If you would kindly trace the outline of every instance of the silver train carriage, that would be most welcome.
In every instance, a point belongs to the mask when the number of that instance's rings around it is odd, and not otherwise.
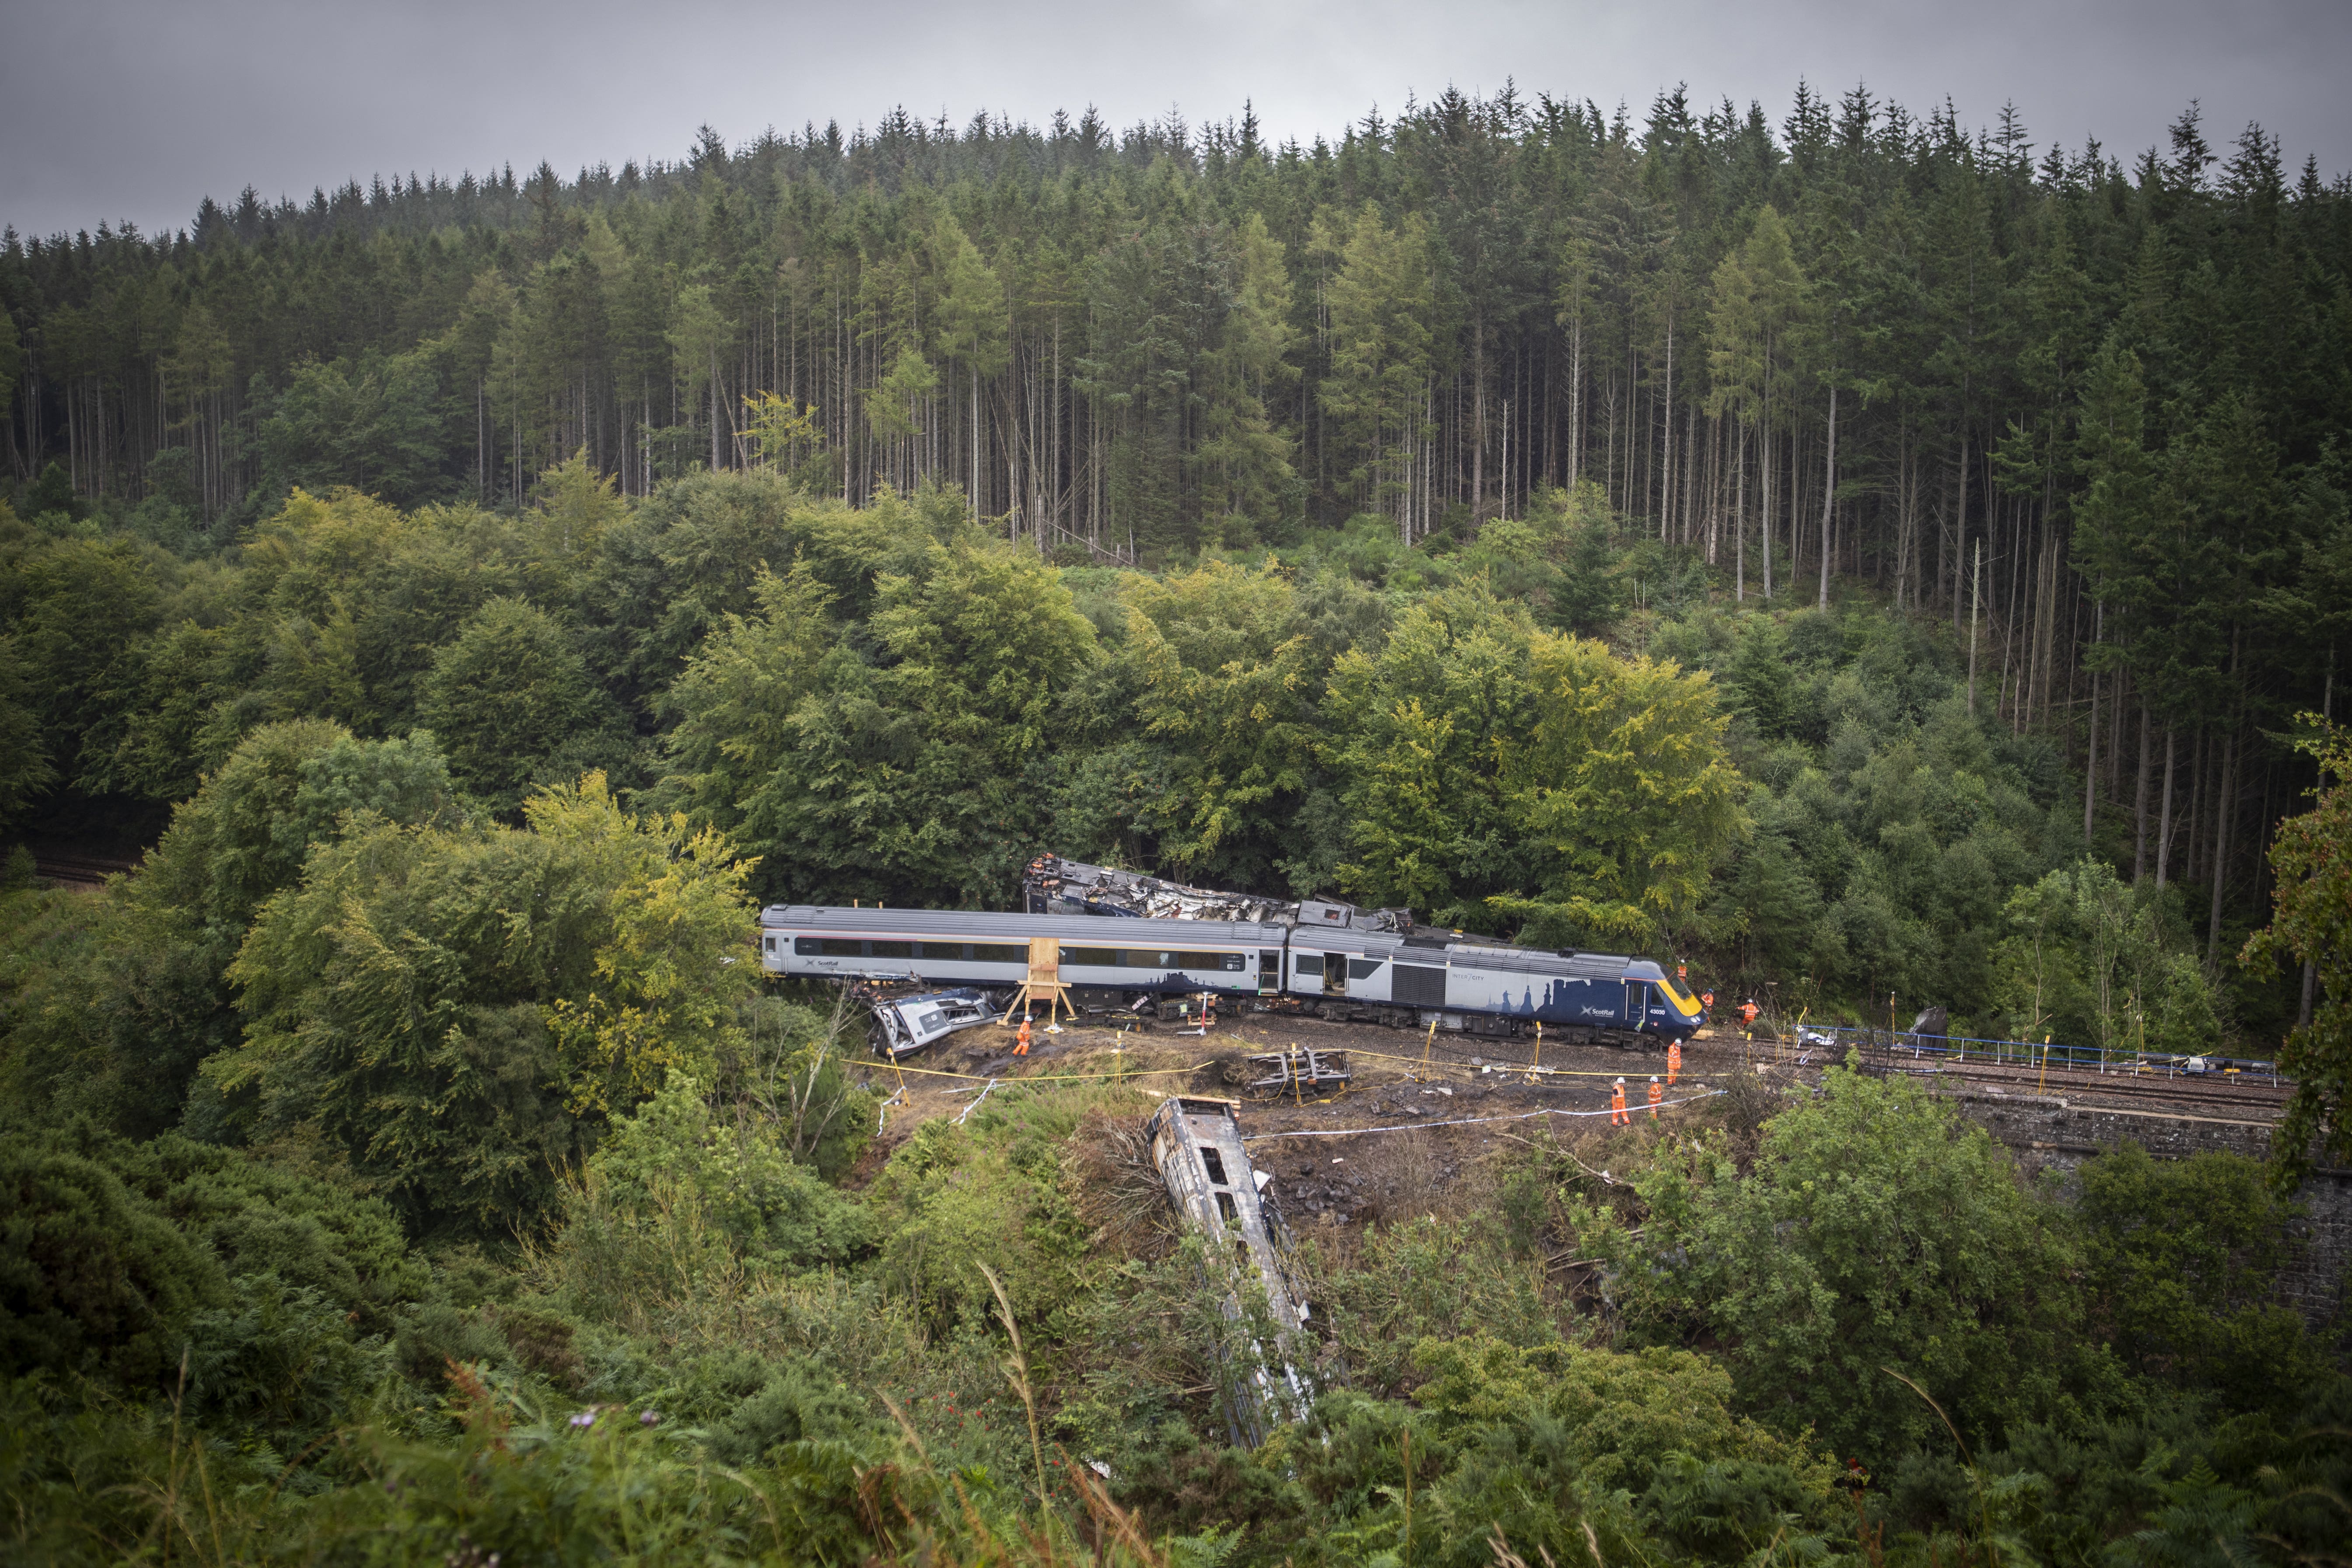
[[[761,912],[760,941],[762,969],[777,975],[920,981],[1012,992],[1026,979],[1032,940],[1058,942],[1059,978],[1081,1003],[1119,1005],[1203,993],[1304,1008],[1323,1017],[1515,1037],[1539,1022],[1553,1039],[1645,1044],[1687,1038],[1704,1021],[1699,1002],[1675,986],[1654,962],[1619,955],[1522,948],[1439,931],[1407,933],[1241,922],[1139,918],[1112,921],[1083,916],[778,905]]]

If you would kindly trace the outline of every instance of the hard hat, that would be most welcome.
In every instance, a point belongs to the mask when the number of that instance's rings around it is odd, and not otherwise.
[[[1622,1076],[1615,1079],[1615,1083],[1620,1086],[1623,1085],[1625,1080]]]

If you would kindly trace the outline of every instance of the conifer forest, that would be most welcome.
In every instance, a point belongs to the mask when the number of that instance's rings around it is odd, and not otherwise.
[[[1545,96],[1439,97],[1300,144],[1223,121],[884,118],[731,143],[707,127],[678,163],[381,177],[296,199],[205,200],[184,230],[0,236],[0,1551],[14,1562],[1733,1565],[2342,1564],[2352,1531],[2345,1236],[2352,1233],[2352,740],[2336,719],[2352,638],[2352,178],[2188,108],[2147,151],[2042,146],[2014,110],[1989,125],[1801,85],[1787,118],[1666,92],[1640,114]],[[1172,1226],[1142,1129],[1162,1094],[1232,1091],[1209,1038],[1064,1039],[947,1099],[947,1047],[895,1073],[833,990],[759,973],[752,922],[771,902],[1011,911],[1040,852],[1277,899],[1333,898],[1522,945],[1650,956],[1717,999],[1672,1117],[1560,1121],[1486,1058],[1350,1091],[1250,1146],[1295,1237],[1304,1329],[1208,1289],[1223,1250]],[[1891,1068],[1889,1036],[1932,1008],[2047,1104],[2051,1043],[2109,1074],[2230,1073],[2263,1148],[2159,1148],[2164,1132],[2003,1143],[1942,1079]],[[1298,1370],[1295,1404],[1264,1443],[1244,1443],[1233,1391]],[[1428,1124],[1339,1145],[1412,1095]]]

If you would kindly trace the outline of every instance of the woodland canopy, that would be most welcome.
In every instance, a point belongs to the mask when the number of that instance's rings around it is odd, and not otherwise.
[[[0,1535],[16,1559],[340,1560],[1568,1563],[2311,1562],[2337,1548],[2352,1468],[2339,1350],[2281,1305],[2305,1163],[2349,1157],[2345,738],[2331,723],[2352,591],[2352,194],[2252,127],[2217,154],[2193,109],[2131,166],[1855,92],[1787,120],[1664,95],[1639,122],[1564,100],[1446,97],[1310,145],[1262,145],[1254,124],[921,123],[700,143],[680,164],[390,184],[202,210],[188,232],[0,239]],[[1215,1370],[1252,1352],[1198,1287],[1202,1258],[1116,1211],[1144,1100],[1115,1081],[1003,1086],[964,1117],[891,1129],[824,1000],[757,979],[749,921],[772,898],[1005,908],[1039,849],[1276,894],[1336,894],[1481,932],[1686,961],[1696,983],[1818,1022],[1947,1006],[1955,1030],[2135,1052],[2275,1054],[2300,1084],[2278,1161],[2101,1152],[2061,1191],[1916,1088],[1833,1068],[1803,1094],[1742,1085],[1675,1123],[1499,1148],[1453,1184],[1391,1184],[1365,1227],[1310,1245],[1319,1397],[1261,1451],[1226,1447]],[[100,894],[33,887],[34,848],[137,857]]]

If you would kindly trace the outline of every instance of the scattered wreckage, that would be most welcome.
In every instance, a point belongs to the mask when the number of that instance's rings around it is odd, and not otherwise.
[[[1034,858],[1023,875],[1023,909],[1029,914],[1065,914],[1122,918],[1209,921],[1360,930],[1402,934],[1412,929],[1412,910],[1404,908],[1369,910],[1336,900],[1286,900],[1187,886],[1140,873],[1082,863],[1048,854]]]
[[[977,987],[924,990],[908,988],[912,984],[858,981],[851,985],[852,999],[867,1006],[875,1019],[868,1035],[876,1053],[894,1060],[927,1047],[950,1034],[994,1021],[997,1016],[987,995]]]

